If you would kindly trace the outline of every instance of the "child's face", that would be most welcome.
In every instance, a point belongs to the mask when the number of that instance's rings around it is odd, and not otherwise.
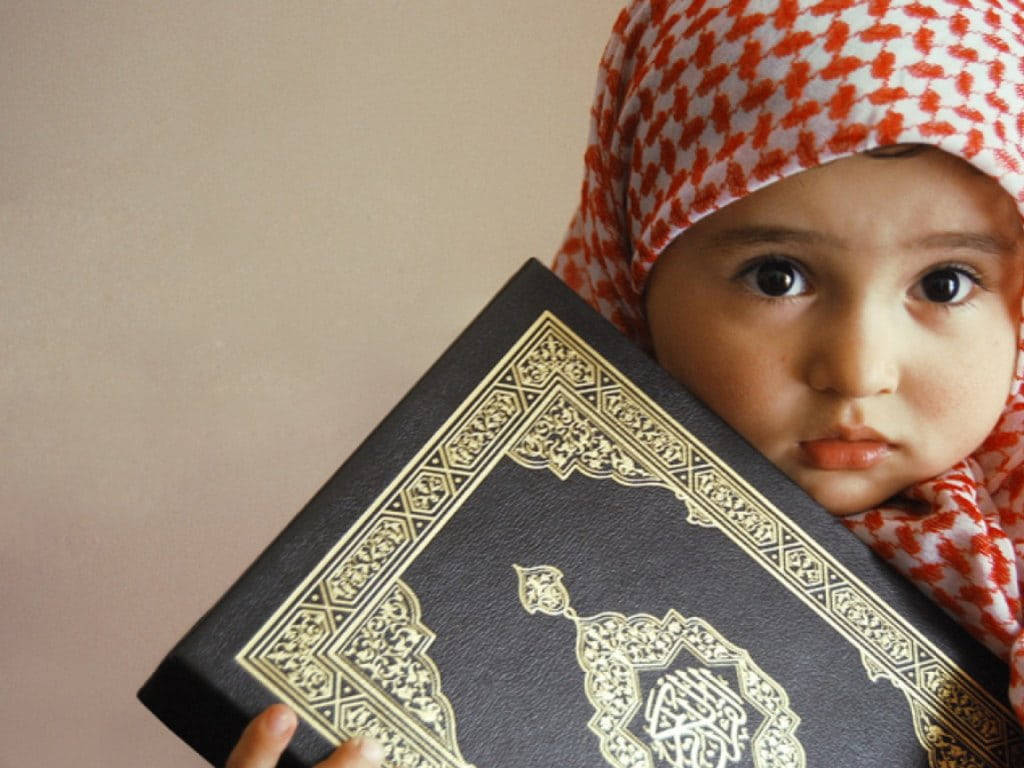
[[[998,420],[1009,391],[1015,363],[1024,255],[1020,216],[1011,198],[993,181],[951,155],[932,149],[897,159],[854,156],[788,178],[725,207],[687,230],[662,254],[650,279],[646,307],[656,355],[660,363],[834,515],[871,509],[911,485],[944,471],[978,447]]]

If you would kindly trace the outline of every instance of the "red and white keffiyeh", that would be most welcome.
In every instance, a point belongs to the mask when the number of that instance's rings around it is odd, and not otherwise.
[[[566,282],[636,342],[649,345],[642,303],[645,280],[661,252],[681,232],[702,217],[763,186],[807,168],[885,144],[929,143],[964,159],[997,180],[1017,202],[1024,218],[1024,2],[1011,0],[650,0],[633,3],[620,14],[600,65],[580,206],[553,267]],[[1021,354],[1002,418],[980,449],[944,473],[908,489],[907,495],[932,506],[925,515],[882,507],[847,519],[848,526],[1011,665],[1010,703],[1024,723],[1024,618],[1021,600],[1024,557],[1024,399]]]

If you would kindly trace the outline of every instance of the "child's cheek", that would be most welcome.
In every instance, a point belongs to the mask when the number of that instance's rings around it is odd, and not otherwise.
[[[898,395],[916,438],[913,448],[922,460],[918,481],[938,474],[976,451],[996,427],[1005,408],[1012,384],[1017,352],[1016,316],[1011,321],[1005,313],[991,312],[987,318],[984,312],[974,319],[976,327],[965,333],[936,345],[928,359],[918,360],[913,367],[905,372]]]

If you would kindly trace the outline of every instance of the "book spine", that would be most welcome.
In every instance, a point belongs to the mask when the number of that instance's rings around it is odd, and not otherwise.
[[[204,758],[214,766],[223,766],[238,739],[248,722],[248,718],[241,709],[180,657],[172,653],[166,657],[138,692],[137,697],[153,714]],[[289,750],[279,759],[278,768],[308,768],[308,764],[301,761]]]

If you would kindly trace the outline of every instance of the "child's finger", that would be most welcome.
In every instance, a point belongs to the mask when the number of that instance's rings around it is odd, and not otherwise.
[[[274,768],[295,730],[297,723],[294,713],[283,704],[275,704],[253,719],[246,728],[228,759],[225,768]]]
[[[339,747],[325,760],[317,764],[316,768],[379,768],[383,759],[383,749],[378,743],[369,737],[357,736]]]

